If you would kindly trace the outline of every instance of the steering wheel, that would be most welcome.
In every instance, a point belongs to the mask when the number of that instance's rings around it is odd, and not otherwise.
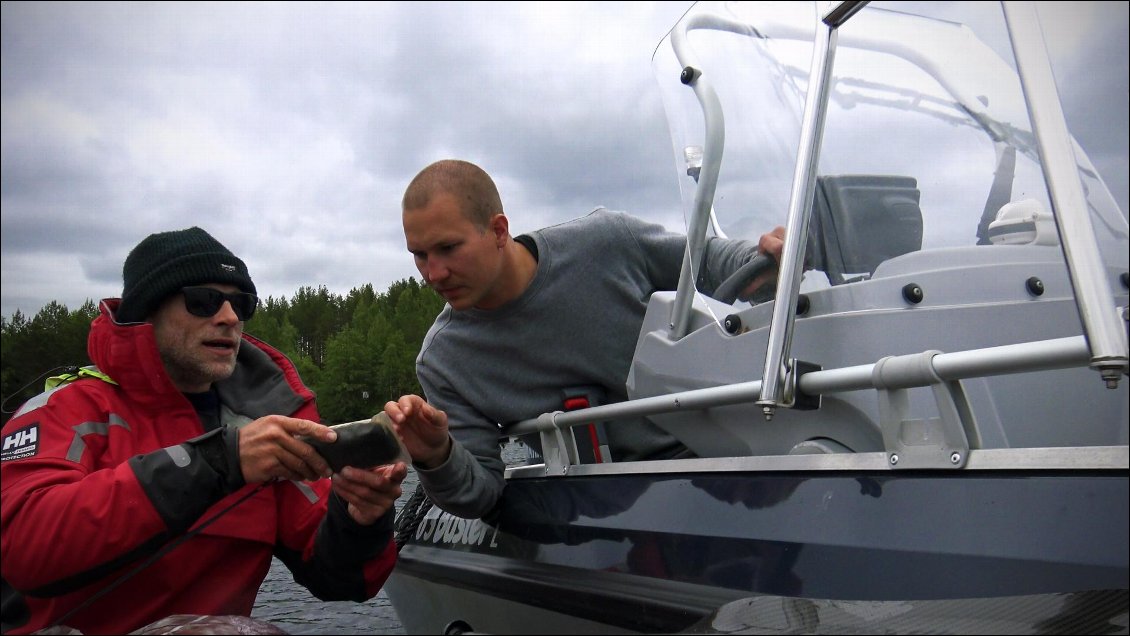
[[[717,300],[729,304],[733,303],[748,284],[759,275],[776,264],[774,259],[769,256],[760,253],[747,262],[725,280],[719,286],[711,296]],[[744,297],[740,300],[747,301],[749,297]]]

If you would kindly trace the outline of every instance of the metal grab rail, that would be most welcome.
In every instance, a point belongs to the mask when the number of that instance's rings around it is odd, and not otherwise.
[[[703,14],[691,17],[685,24],[677,26],[672,33],[672,46],[682,69],[680,79],[683,84],[692,88],[703,110],[705,135],[700,173],[696,179],[697,187],[692,215],[688,222],[687,247],[685,252],[675,301],[669,321],[669,335],[672,340],[678,340],[685,336],[689,329],[693,297],[696,292],[696,279],[702,265],[706,232],[709,225],[725,142],[725,128],[723,111],[717,95],[707,79],[702,76],[702,69],[687,41],[687,32],[696,29],[714,29],[749,35],[753,31],[749,25],[721,16]]]
[[[1113,311],[1103,265],[1090,218],[1070,135],[1067,129],[1063,112],[1034,3],[1009,1],[1002,3],[1022,86],[1024,91],[1054,214],[1074,292],[1090,351],[1090,366],[1098,371],[1109,388],[1116,389],[1121,375],[1128,371],[1127,342],[1124,325],[1119,322],[1119,314]]]
[[[1090,349],[1084,336],[1063,338],[939,354],[932,356],[930,367],[936,376],[947,382],[970,378],[1088,366],[1091,359]],[[504,430],[509,436],[570,427],[595,421],[611,421],[695,409],[703,409],[758,401],[762,384],[760,380],[679,392],[565,412],[556,411],[510,425]],[[883,388],[872,378],[877,363],[810,372],[799,377],[798,388],[803,394],[812,395]],[[931,383],[916,376],[901,379],[887,374],[882,384],[889,385],[895,383],[905,387],[925,387]],[[924,354],[917,353],[897,358],[915,358]]]
[[[821,21],[816,30],[796,163],[790,194],[786,236],[779,265],[778,283],[769,331],[763,374],[763,386],[758,401],[767,420],[771,419],[778,406],[792,406],[785,399],[786,387],[794,378],[787,377],[794,372],[786,363],[790,356],[796,313],[796,300],[799,295],[807,237],[811,218],[816,179],[827,109],[828,94],[838,38],[838,26],[859,9],[858,3],[844,2],[840,6],[855,5],[849,10],[844,10],[835,23]]]

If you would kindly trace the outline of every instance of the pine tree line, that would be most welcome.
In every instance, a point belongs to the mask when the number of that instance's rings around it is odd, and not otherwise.
[[[331,293],[326,287],[301,287],[290,299],[269,297],[262,301],[255,315],[245,323],[245,332],[267,342],[285,353],[296,365],[303,380],[317,394],[319,411],[327,424],[366,419],[383,408],[385,402],[406,393],[420,393],[413,362],[425,335],[445,301],[413,277],[393,283],[385,293],[377,294],[369,283],[343,296]],[[63,368],[91,365],[85,346],[91,321],[98,315],[97,306],[90,299],[74,312],[58,302],[51,302],[30,319],[18,311],[9,319],[0,316],[0,387],[2,391],[4,423],[18,406],[43,390],[45,376],[58,374]]]

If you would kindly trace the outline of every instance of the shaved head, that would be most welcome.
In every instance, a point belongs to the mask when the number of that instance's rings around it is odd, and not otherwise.
[[[493,181],[483,169],[472,163],[460,160],[447,159],[435,162],[421,170],[408,186],[402,200],[402,211],[406,213],[426,207],[434,196],[443,193],[453,196],[460,206],[462,214],[477,227],[484,230],[488,227],[490,220],[497,214],[504,214],[501,198]]]

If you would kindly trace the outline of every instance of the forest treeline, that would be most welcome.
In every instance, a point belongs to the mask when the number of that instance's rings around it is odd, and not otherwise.
[[[332,293],[325,287],[302,287],[289,299],[262,298],[256,314],[245,323],[244,331],[268,343],[285,353],[296,365],[305,383],[315,392],[320,414],[327,425],[368,418],[383,408],[384,403],[403,394],[420,392],[413,363],[426,332],[445,303],[440,296],[412,278],[393,283],[385,293],[376,293],[370,283],[354,289],[344,296]],[[29,318],[18,311],[11,317],[0,317],[0,385],[3,397],[3,423],[25,401],[43,391],[45,377],[61,373],[65,368],[91,365],[86,346],[91,321],[98,315],[97,305],[90,299],[82,307],[72,310],[54,301]]]

